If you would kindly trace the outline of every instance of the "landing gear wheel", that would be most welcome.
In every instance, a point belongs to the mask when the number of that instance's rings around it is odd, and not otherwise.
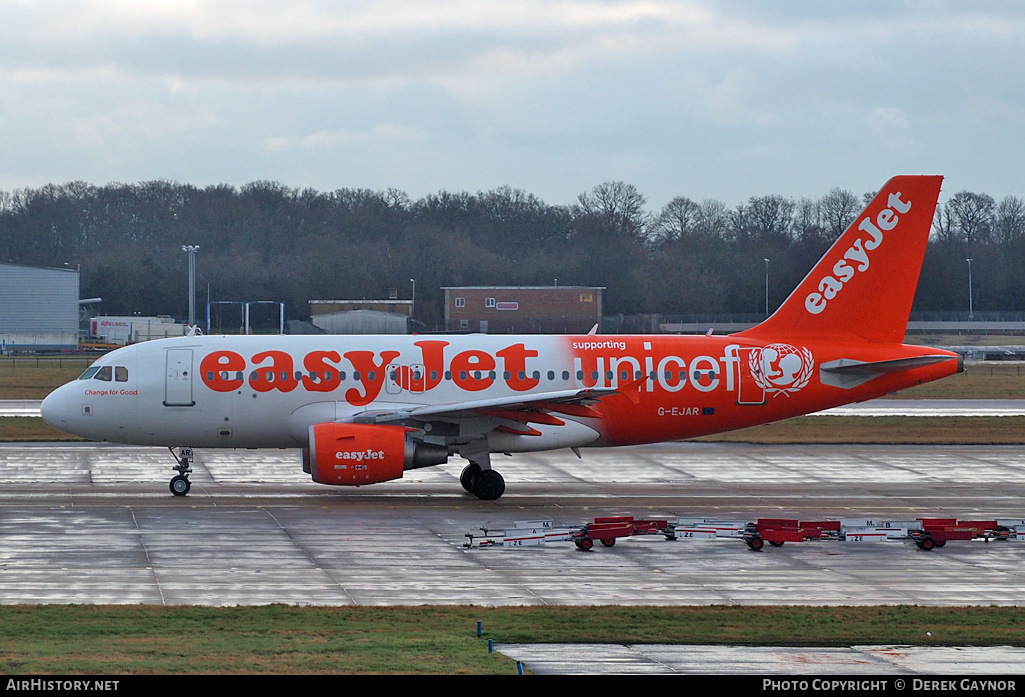
[[[170,491],[176,496],[184,496],[189,493],[191,486],[189,479],[183,475],[179,475],[171,478],[169,485]]]
[[[479,464],[472,462],[464,468],[460,476],[460,485],[468,492],[473,493],[474,489],[474,481],[476,477],[482,470]]]
[[[749,548],[755,551],[759,551],[764,547],[764,542],[763,538],[755,536],[747,540],[747,544]]]
[[[505,485],[504,478],[495,470],[489,469],[487,470],[482,470],[472,478],[472,493],[482,500],[495,500],[501,497],[505,490]]]
[[[189,474],[193,471],[191,466],[194,456],[193,451],[191,447],[181,446],[177,455],[173,447],[168,449],[177,462],[177,465],[171,468],[178,472],[178,475],[172,478],[169,483],[170,491],[176,496],[184,496],[189,493],[191,486],[189,479]]]

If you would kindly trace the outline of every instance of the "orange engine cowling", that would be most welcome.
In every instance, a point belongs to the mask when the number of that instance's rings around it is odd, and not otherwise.
[[[396,426],[338,423],[320,423],[309,427],[309,450],[304,453],[304,469],[310,473],[313,480],[321,484],[358,486],[402,478],[404,470],[447,462],[448,452],[445,447],[414,441],[406,435],[412,429]]]

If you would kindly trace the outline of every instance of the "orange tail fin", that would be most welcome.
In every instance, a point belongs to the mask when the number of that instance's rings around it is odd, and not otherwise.
[[[762,323],[738,335],[754,337],[793,335],[902,344],[928,240],[942,180],[942,176],[898,176],[888,182],[855,221],[832,246],[774,314]]]

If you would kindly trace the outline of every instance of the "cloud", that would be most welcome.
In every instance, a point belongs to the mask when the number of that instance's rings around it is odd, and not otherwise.
[[[989,173],[983,162],[986,150],[1004,152],[1020,131],[1025,98],[1015,79],[1025,68],[1017,37],[1025,33],[1025,10],[1008,3],[917,3],[827,3],[688,0],[422,0],[251,2],[183,0],[41,0],[0,3],[0,187],[80,178],[96,181],[167,178],[207,183],[276,179],[293,186],[397,186],[415,195],[442,188],[482,188],[507,184],[562,202],[606,179],[632,182],[656,205],[677,195],[743,200],[754,194],[810,195],[835,185],[865,191],[889,175],[882,167],[907,168],[942,151],[947,166],[980,178],[1020,179],[1021,167],[1007,157],[1003,173]],[[881,162],[866,155],[891,145],[895,133],[903,146]],[[982,180],[964,188],[986,189]]]
[[[416,129],[393,124],[384,123],[365,130],[346,129],[332,130],[323,129],[306,135],[279,136],[267,138],[263,141],[263,147],[267,152],[274,153],[292,150],[305,151],[331,150],[358,147],[364,148],[387,143],[392,146],[404,144],[413,146],[424,138],[424,133]]]
[[[868,117],[869,122],[881,133],[890,133],[897,129],[906,131],[909,127],[909,120],[907,114],[902,110],[898,108],[877,108],[870,111]]]

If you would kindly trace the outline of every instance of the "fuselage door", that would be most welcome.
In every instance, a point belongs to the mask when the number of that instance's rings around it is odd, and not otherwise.
[[[417,393],[421,393],[425,391],[425,365],[415,364],[408,367],[409,375],[409,383],[408,388],[410,392]]]
[[[385,384],[386,393],[391,394],[400,394],[402,390],[402,373],[404,368],[397,364],[393,364],[386,367]]]
[[[193,375],[192,365],[193,349],[168,349],[166,359],[165,386],[165,399],[163,403],[166,406],[194,406],[192,383]]]
[[[765,382],[763,374],[763,368],[757,357],[753,366],[751,360],[754,349],[739,349],[738,354],[739,361],[738,370],[739,375],[737,401],[737,405],[765,405]]]

